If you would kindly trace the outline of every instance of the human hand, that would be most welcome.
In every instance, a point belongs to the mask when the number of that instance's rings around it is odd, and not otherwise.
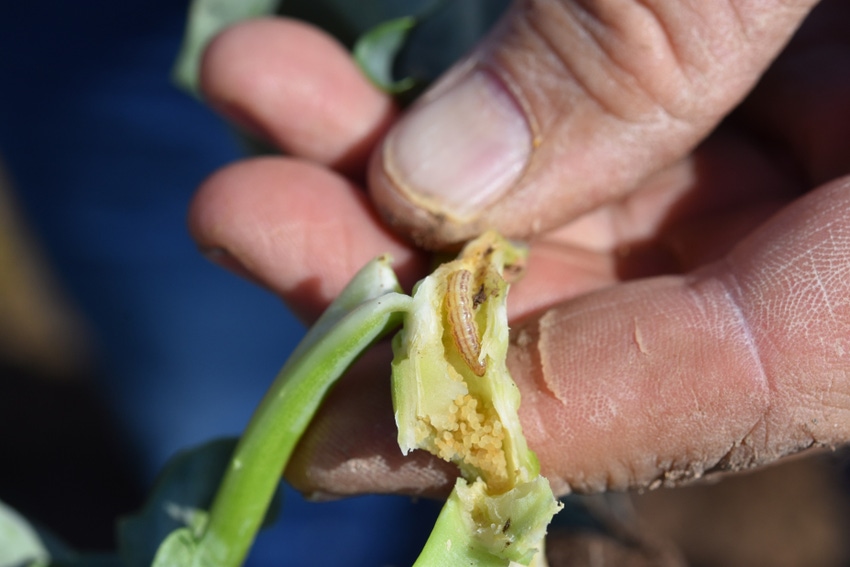
[[[211,257],[273,290],[309,324],[360,266],[379,253],[390,252],[407,287],[427,272],[428,254],[387,228],[387,223],[428,247],[460,242],[488,226],[532,242],[527,274],[511,291],[512,344],[509,365],[523,395],[521,414],[525,433],[555,491],[617,489],[675,484],[710,472],[754,467],[811,446],[833,446],[850,440],[850,48],[846,40],[850,11],[846,1],[823,1],[771,69],[765,70],[815,2],[555,2],[523,2],[470,59],[450,73],[421,104],[404,115],[362,78],[346,52],[317,30],[292,21],[256,21],[227,30],[207,51],[202,89],[214,108],[276,144],[290,156],[244,160],[213,175],[201,188],[190,213],[191,232]],[[452,470],[424,455],[403,458],[396,445],[389,397],[387,349],[378,349],[363,358],[330,397],[287,472],[290,481],[306,491],[346,494],[369,491],[437,494],[452,484]],[[373,202],[361,188],[374,151],[369,177]],[[747,95],[732,117],[717,125]]]

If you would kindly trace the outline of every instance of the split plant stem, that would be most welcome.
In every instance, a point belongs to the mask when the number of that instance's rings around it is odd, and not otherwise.
[[[491,231],[468,243],[456,260],[442,264],[430,275],[418,283],[414,291],[412,308],[406,312],[403,327],[393,340],[392,389],[399,444],[404,453],[420,448],[459,466],[460,475],[416,566],[464,565],[507,566],[513,561],[525,565],[544,562],[543,545],[548,523],[561,507],[541,473],[536,456],[527,446],[518,415],[520,393],[506,366],[509,339],[507,315],[508,281],[517,278],[524,266],[526,251]]]
[[[159,548],[153,567],[239,567],[247,556],[291,454],[332,385],[371,344],[404,323],[393,341],[392,393],[400,450],[424,449],[459,466],[460,475],[415,566],[420,567],[458,565],[507,566],[512,563],[546,565],[542,551],[547,525],[560,507],[546,479],[540,475],[537,457],[527,446],[518,417],[520,394],[506,367],[508,333],[506,304],[509,280],[521,271],[526,252],[490,231],[467,245],[456,260],[443,264],[415,286],[413,297],[402,294],[388,256],[376,259],[361,270],[315,324],[281,370],[238,443],[208,515],[199,514],[200,521],[171,533]]]

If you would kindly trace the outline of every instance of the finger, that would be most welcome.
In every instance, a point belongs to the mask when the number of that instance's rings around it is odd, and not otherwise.
[[[348,172],[362,169],[368,153],[396,111],[390,99],[370,84],[356,67],[345,49],[324,33],[304,23],[282,19],[264,19],[246,22],[227,29],[214,40],[205,53],[201,74],[202,90],[209,103],[231,119],[278,146],[287,153]]]
[[[287,467],[286,478],[295,488],[315,499],[374,492],[376,483],[380,483],[380,492],[433,496],[445,496],[457,477],[456,467],[432,457],[427,453],[417,450],[407,456],[403,455],[397,443],[397,431],[392,406],[388,371],[392,357],[390,346],[385,342],[363,356],[337,385],[311,422],[310,433],[301,440]],[[342,433],[345,439],[337,438]]]
[[[402,282],[409,287],[421,274],[427,260],[385,229],[378,221],[364,194],[343,177],[314,165],[289,158],[267,157],[240,162],[217,172],[202,184],[190,207],[189,226],[193,237],[210,258],[258,282],[281,296],[297,315],[309,323],[336,297],[351,277],[366,263],[381,254],[388,253],[394,258],[394,267]]]
[[[693,153],[653,175],[625,197],[600,207],[536,241],[556,241],[610,256],[609,261],[615,264],[617,277],[610,282],[687,271],[720,258],[735,244],[779,209],[804,193],[804,188],[787,175],[785,164],[777,165],[773,155],[733,128],[721,127],[700,144]]]
[[[812,445],[833,446],[850,438],[850,363],[845,355],[850,342],[850,228],[846,219],[850,204],[850,179],[824,188],[778,216],[732,251],[725,260],[688,277],[647,280],[576,301],[518,330],[512,368],[533,397],[523,418],[546,469],[564,485],[583,490],[617,489],[681,482],[717,470],[737,470],[763,464]]]
[[[834,446],[850,439],[850,242],[850,177],[817,190],[770,220],[721,260],[690,275],[641,280],[586,295],[512,329],[509,365],[523,395],[520,415],[526,436],[557,491],[619,489],[677,484],[716,471],[733,471],[763,464],[810,446]],[[301,457],[303,487],[324,492],[381,491],[384,486],[410,486],[415,469],[404,469],[405,481],[392,478],[397,469],[376,471],[366,464],[381,462],[386,440],[352,439],[346,434],[356,421],[372,419],[338,398],[324,409],[328,416],[346,415],[345,423],[328,419],[320,433],[308,431],[304,444],[310,454]],[[375,370],[368,384],[361,385],[362,395],[386,396],[387,376]],[[331,451],[335,456],[333,484],[321,485],[324,464],[320,456]],[[421,478],[416,490],[436,494],[446,487],[435,477]],[[357,453],[359,466],[338,456]]]
[[[498,27],[465,62],[455,68],[388,133],[370,168],[370,185],[374,199],[389,222],[429,247],[463,240],[491,226],[512,237],[526,237],[549,229],[628,192],[649,175],[682,157],[744,96],[800,23],[815,0],[687,3],[665,0],[650,2],[529,1],[517,2]]]

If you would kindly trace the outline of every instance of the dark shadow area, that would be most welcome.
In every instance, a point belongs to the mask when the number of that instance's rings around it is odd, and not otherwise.
[[[0,469],[0,499],[33,521],[54,533],[73,548],[86,551],[107,551],[115,548],[115,519],[137,508],[142,501],[142,490],[135,478],[118,430],[84,379],[46,379],[0,361],[0,453],[3,465]]]

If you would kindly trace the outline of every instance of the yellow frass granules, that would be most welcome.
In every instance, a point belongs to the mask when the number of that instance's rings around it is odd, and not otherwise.
[[[506,461],[503,445],[505,434],[502,424],[493,413],[480,411],[478,400],[467,394],[457,397],[449,409],[449,422],[435,439],[436,455],[447,461],[463,461],[468,465],[477,468],[492,491],[497,492],[505,487],[508,479]]]

